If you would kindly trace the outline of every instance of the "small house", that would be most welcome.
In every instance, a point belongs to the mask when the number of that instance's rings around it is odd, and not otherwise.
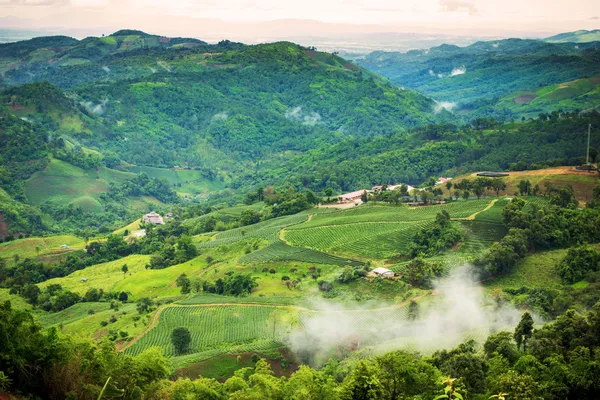
[[[82,282],[87,282],[88,280],[88,278],[84,278],[86,277],[82,278],[79,280]]]
[[[394,277],[394,272],[386,268],[380,267],[376,268],[371,271],[374,275],[385,277]]]
[[[373,191],[369,190],[359,190],[357,191],[345,194],[338,196],[338,203],[342,204],[347,203],[360,203],[362,202],[361,197],[362,197],[364,192],[370,193]]]
[[[143,222],[148,223],[156,224],[160,225],[164,224],[164,221],[161,215],[155,212],[150,212],[142,217]]]

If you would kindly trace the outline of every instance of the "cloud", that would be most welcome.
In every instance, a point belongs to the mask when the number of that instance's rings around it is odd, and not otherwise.
[[[107,66],[103,66],[102,69],[107,73],[109,73],[111,71],[109,67]]]
[[[440,0],[439,3],[443,12],[468,12],[471,16],[479,15],[479,11],[477,7],[472,3],[467,1],[455,0]]]
[[[443,110],[451,111],[455,108],[457,107],[457,103],[453,102],[451,102],[444,101],[436,104],[434,108],[434,113],[437,114],[441,112]]]
[[[228,113],[226,112],[221,112],[214,115],[213,114],[212,120],[217,121],[223,121],[228,119]]]
[[[21,6],[49,6],[66,5],[71,2],[68,0],[0,0],[0,6],[6,5]]]
[[[460,67],[456,67],[451,71],[450,76],[454,76],[461,75],[466,73],[466,68],[464,65]]]
[[[297,106],[285,112],[285,117],[296,121],[300,122],[305,125],[315,125],[320,122],[322,118],[320,114],[315,112],[304,113],[301,106]]]
[[[106,111],[107,105],[108,107],[109,102],[108,98],[103,99],[99,104],[94,104],[94,103],[90,101],[80,103],[88,110],[88,111],[98,115],[103,115]]]
[[[331,353],[348,346],[369,351],[372,355],[400,348],[429,352],[437,349],[454,347],[476,333],[484,333],[480,337],[499,330],[512,330],[519,320],[522,313],[509,304],[499,305],[487,298],[482,287],[477,283],[470,266],[466,265],[452,270],[448,276],[436,283],[432,306],[426,307],[416,320],[408,320],[396,307],[379,305],[379,310],[368,309],[368,305],[352,304],[343,305],[325,301],[314,300],[309,306],[317,312],[301,317],[301,327],[290,334],[287,339],[288,344],[295,353],[317,365],[326,360]],[[533,316],[537,323],[540,318]]]

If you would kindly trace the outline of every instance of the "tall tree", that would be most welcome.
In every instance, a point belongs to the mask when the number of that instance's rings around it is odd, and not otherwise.
[[[178,354],[182,354],[188,351],[191,341],[191,337],[190,333],[188,329],[184,327],[178,327],[173,330],[171,336],[171,340],[173,345],[175,349]]]
[[[522,316],[520,321],[515,330],[514,335],[515,342],[517,343],[518,348],[521,348],[521,344],[523,347],[523,351],[526,351],[526,346],[528,339],[532,337],[533,333],[533,320],[531,315],[527,310]]]

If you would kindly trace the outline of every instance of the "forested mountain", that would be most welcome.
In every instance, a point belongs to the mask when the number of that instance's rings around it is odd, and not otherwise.
[[[262,186],[294,187],[296,191],[353,190],[384,182],[419,184],[433,175],[485,169],[502,170],[514,163],[574,164],[582,154],[578,136],[590,120],[596,128],[597,113],[582,117],[573,111],[582,105],[595,106],[597,77],[563,84],[564,79],[600,71],[599,43],[572,45],[513,39],[496,42],[482,42],[463,48],[448,45],[404,54],[372,53],[363,63],[388,74],[402,64],[402,71],[391,79],[443,100],[455,95],[463,104],[458,114],[450,102],[438,103],[414,90],[404,89],[340,57],[287,42],[251,46],[224,41],[212,46],[196,39],[167,38],[136,31],[120,31],[107,37],[78,40],[65,37],[49,37],[2,45],[0,63],[5,89],[0,92],[0,112],[2,127],[2,188],[16,200],[33,205],[52,217],[44,227],[34,220],[26,230],[90,226],[104,230],[139,213],[185,199],[208,199],[235,204],[246,192]],[[479,115],[538,117],[538,121],[504,124],[486,118],[469,121]],[[512,92],[516,88],[557,81],[561,84],[529,91]],[[137,179],[141,171],[150,175]],[[549,112],[562,106],[562,112]]]
[[[535,90],[539,87],[567,82],[582,78],[596,76],[600,71],[600,43],[550,43],[534,40],[508,39],[502,40],[476,43],[466,47],[444,45],[425,50],[413,50],[406,53],[387,52],[374,52],[357,61],[361,66],[381,74],[391,79],[396,84],[422,92],[441,102],[445,108],[463,111],[466,120],[481,116],[492,116],[510,118],[521,118],[521,110],[494,106],[499,99],[519,90]]]
[[[580,165],[585,155],[585,134],[590,123],[593,127],[591,145],[594,149],[600,146],[600,113],[592,112],[585,114],[554,112],[528,122],[501,124],[492,119],[481,118],[459,128],[455,125],[435,125],[416,128],[407,134],[395,134],[369,138],[350,138],[338,144],[309,151],[277,165],[266,163],[261,164],[254,173],[243,177],[246,182],[261,182],[265,184],[279,180],[283,183],[278,177],[285,176],[284,180],[298,187],[307,187],[319,192],[329,187],[340,192],[370,187],[385,182],[405,182],[416,186],[431,177],[446,174],[454,176],[468,172],[485,170],[500,171],[514,168],[517,163],[521,169],[538,168],[561,165]]]

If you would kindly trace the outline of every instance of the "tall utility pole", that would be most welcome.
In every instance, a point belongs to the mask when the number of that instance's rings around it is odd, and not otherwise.
[[[586,165],[589,165],[589,159],[590,141],[591,128],[591,124],[590,122],[588,129],[588,136],[586,152]]]

